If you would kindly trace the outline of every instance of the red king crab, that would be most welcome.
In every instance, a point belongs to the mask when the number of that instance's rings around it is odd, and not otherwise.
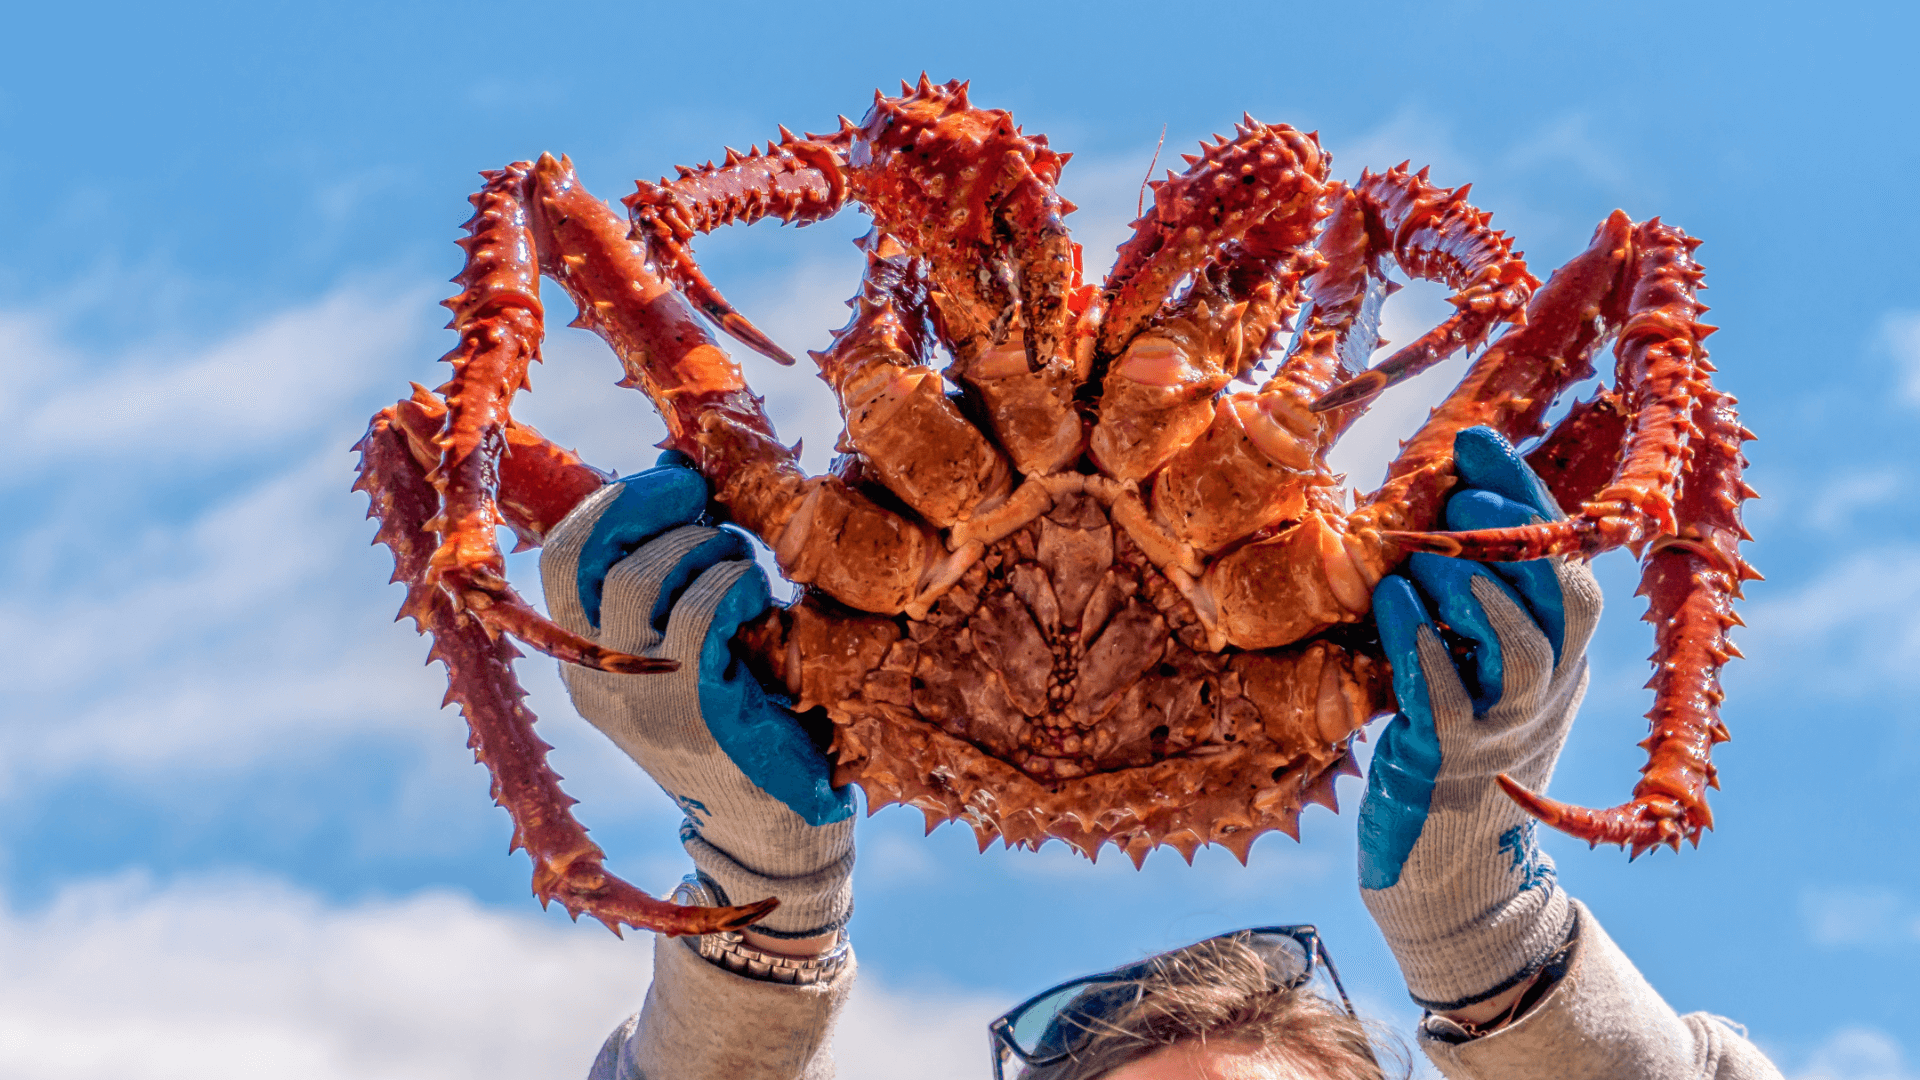
[[[837,781],[859,783],[872,807],[903,802],[1013,846],[1060,839],[1091,856],[1109,842],[1138,862],[1152,847],[1222,844],[1242,858],[1263,831],[1296,832],[1304,803],[1332,804],[1355,732],[1390,705],[1390,683],[1367,619],[1371,587],[1414,549],[1506,560],[1629,548],[1642,557],[1657,643],[1649,766],[1628,804],[1594,812],[1507,785],[1529,812],[1579,837],[1647,849],[1709,828],[1710,747],[1728,737],[1717,715],[1732,600],[1752,572],[1739,555],[1744,439],[1731,397],[1710,386],[1695,238],[1615,211],[1544,286],[1466,196],[1401,167],[1340,183],[1315,135],[1247,119],[1162,180],[1102,285],[1085,284],[1056,184],[1066,159],[1001,111],[973,108],[965,85],[924,78],[828,135],[792,135],[637,189],[623,217],[582,189],[568,160],[546,156],[483,175],[453,309],[452,379],[379,412],[362,442],[360,478],[409,594],[402,611],[432,638],[500,802],[535,861],[535,893],[606,922],[691,934],[749,923],[770,908],[679,909],[608,874],[551,773],[511,669],[514,638],[565,661],[642,674],[665,662],[608,651],[547,621],[509,587],[494,528],[504,523],[529,547],[607,477],[508,415],[542,341],[541,274],[558,281],[596,332],[711,484],[717,515],[764,540],[802,596],[743,631],[735,643],[759,675],[830,720]],[[772,360],[793,360],[729,304],[691,258],[691,237],[737,220],[820,221],[853,203],[873,218],[853,320],[813,360],[838,397],[846,428],[831,475],[807,476],[699,315]],[[1526,439],[1611,340],[1616,384],[1577,404],[1528,458],[1571,514],[1567,521],[1479,533],[1431,533],[1453,482],[1452,438],[1474,424]],[[1383,486],[1352,501],[1325,456],[1375,394],[1460,350],[1478,350],[1468,373],[1390,464]],[[1388,264],[1454,289],[1452,316],[1369,371]]]

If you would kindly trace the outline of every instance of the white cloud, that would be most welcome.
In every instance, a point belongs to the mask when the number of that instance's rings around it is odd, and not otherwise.
[[[87,357],[61,345],[44,322],[15,314],[0,320],[0,341],[9,355],[29,358],[16,384],[0,400],[0,421],[14,436],[2,479],[15,481],[44,469],[108,463],[148,468],[164,463],[194,463],[279,450],[334,423],[380,379],[394,384],[396,398],[405,391],[405,374],[423,367],[402,361],[407,346],[416,342],[420,311],[430,310],[434,297],[422,287],[381,294],[352,288],[336,291],[311,305],[284,311],[211,346],[186,354],[137,348],[109,358]]]
[[[1900,369],[1898,374],[1904,398],[1910,404],[1920,404],[1920,311],[1895,311],[1883,317],[1881,325],[1881,344],[1892,354]]]
[[[1801,910],[1813,943],[1827,946],[1861,946],[1881,948],[1920,943],[1920,907],[1895,890],[1878,887],[1823,886],[1808,888],[1801,895]]]
[[[1617,154],[1600,142],[1591,131],[1591,118],[1584,114],[1564,114],[1549,121],[1533,135],[1509,150],[1503,157],[1502,166],[1517,171],[1528,171],[1558,164],[1569,166],[1607,189],[1621,191],[1630,188],[1632,174]]]
[[[1918,1075],[1907,1068],[1904,1051],[1899,1041],[1892,1036],[1875,1028],[1855,1026],[1839,1029],[1811,1054],[1804,1068],[1795,1074],[1795,1080],[1915,1080]]]
[[[1920,668],[1920,547],[1903,545],[1857,552],[1828,565],[1809,582],[1792,591],[1745,605],[1742,613],[1750,628],[1737,639],[1754,663],[1747,678],[1787,677],[1806,689],[1843,690],[1852,696],[1865,687],[1883,687],[1890,682],[1910,682]]]
[[[422,650],[407,631],[387,625],[400,596],[383,585],[391,561],[369,548],[364,496],[350,493],[353,460],[346,452],[373,401],[403,392],[409,371],[425,374],[412,313],[431,304],[424,288],[381,294],[347,288],[193,350],[89,355],[62,345],[47,323],[28,317],[0,317],[0,341],[36,359],[0,403],[0,419],[22,435],[0,482],[29,485],[31,507],[0,531],[11,571],[0,582],[0,646],[9,657],[0,685],[11,705],[0,733],[0,787],[28,774],[48,780],[91,765],[150,770],[181,764],[231,766],[282,744],[352,735],[434,709],[437,678],[418,667]]]
[[[1843,532],[1852,528],[1855,517],[1863,511],[1871,511],[1886,506],[1892,496],[1906,487],[1907,481],[1902,471],[1891,467],[1868,467],[1856,472],[1835,477],[1822,477],[1815,491],[1810,493],[1810,503],[1804,514],[1805,523],[1826,532]]]
[[[347,1080],[583,1076],[607,1033],[643,999],[651,968],[647,934],[618,941],[594,925],[488,910],[459,895],[436,892],[335,908],[284,883],[258,878],[203,879],[159,887],[134,875],[68,888],[39,913],[0,912],[0,1074],[25,1080],[156,1080],[272,1076],[296,1080]],[[979,1076],[985,1023],[998,1009],[987,998],[930,991],[902,994],[864,976],[836,1039],[843,1078]]]

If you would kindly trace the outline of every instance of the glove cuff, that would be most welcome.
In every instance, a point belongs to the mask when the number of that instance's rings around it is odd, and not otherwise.
[[[1406,879],[1390,889],[1362,890],[1362,896],[1398,962],[1413,1000],[1431,1012],[1451,1011],[1493,997],[1534,974],[1569,937],[1576,914],[1546,855],[1539,854],[1524,886],[1503,896],[1489,895],[1488,886],[1504,876],[1483,867],[1481,873],[1446,875],[1415,890]]]
[[[701,874],[718,885],[728,904],[750,903],[771,896],[780,900],[779,907],[752,929],[776,938],[807,938],[840,929],[848,921],[853,907],[851,821],[841,829],[831,825],[820,829],[846,832],[848,841],[843,854],[817,871],[793,876],[775,876],[755,871],[690,829],[683,829],[683,844]]]

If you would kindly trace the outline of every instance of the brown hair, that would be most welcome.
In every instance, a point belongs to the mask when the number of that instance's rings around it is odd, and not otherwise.
[[[1090,1040],[1065,1061],[1024,1070],[1019,1080],[1094,1080],[1165,1047],[1188,1042],[1225,1042],[1259,1047],[1274,1059],[1326,1080],[1386,1080],[1378,1050],[1405,1076],[1412,1074],[1400,1041],[1373,1024],[1354,1019],[1340,1006],[1305,987],[1275,988],[1266,960],[1244,942],[1231,939],[1212,939],[1156,959],[1149,972],[1114,991],[1103,987],[1101,997],[1122,1002],[1096,1018],[1083,1018],[1080,1026],[1093,1032]]]

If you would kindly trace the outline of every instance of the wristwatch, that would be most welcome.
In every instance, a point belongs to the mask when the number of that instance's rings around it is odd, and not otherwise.
[[[841,928],[832,947],[818,956],[791,956],[761,951],[745,944],[743,935],[735,930],[695,936],[693,944],[701,957],[731,972],[757,980],[798,985],[808,985],[831,980],[845,967],[851,957],[850,943],[845,929]],[[670,893],[671,902],[685,906],[725,907],[729,902],[718,884],[697,874],[689,874]]]

